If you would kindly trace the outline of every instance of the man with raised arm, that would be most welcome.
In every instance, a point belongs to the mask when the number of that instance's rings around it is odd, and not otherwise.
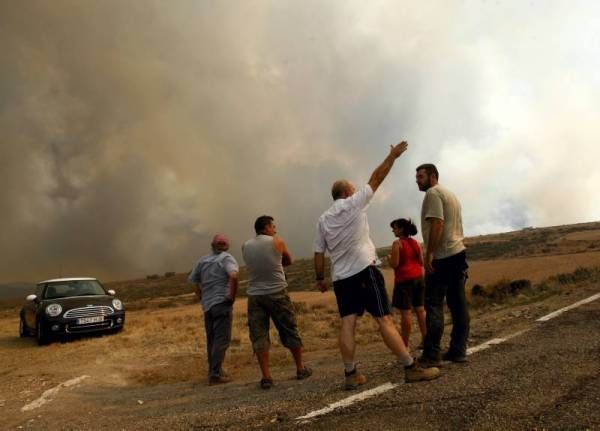
[[[357,318],[367,311],[375,318],[384,342],[404,367],[405,381],[410,382],[435,379],[439,376],[439,370],[435,368],[423,368],[415,362],[409,353],[390,315],[389,303],[383,276],[377,267],[379,263],[375,247],[370,237],[366,210],[373,196],[390,171],[396,159],[406,151],[408,144],[404,141],[396,145],[391,145],[389,154],[372,174],[367,184],[357,189],[348,180],[338,180],[333,184],[331,192],[334,202],[320,217],[317,224],[314,245],[314,258],[316,277],[316,287],[323,292],[329,288],[324,278],[325,262],[325,252],[331,259],[333,285],[341,321],[339,344],[345,370],[345,389],[350,390],[355,389],[366,382],[366,377],[358,371],[355,359],[355,331]]]
[[[208,372],[208,381],[209,385],[221,384],[230,382],[230,378],[222,371],[222,364],[231,340],[232,318],[233,314],[232,310],[236,295],[238,284],[238,275],[239,267],[234,257],[228,252],[229,242],[228,237],[222,234],[216,234],[211,243],[212,253],[201,257],[197,262],[189,276],[188,280],[196,286],[196,295],[201,301],[204,313],[207,346]]]
[[[298,333],[297,325],[292,303],[287,291],[287,283],[283,267],[292,264],[292,258],[283,239],[276,235],[277,230],[273,217],[265,215],[257,218],[254,225],[256,237],[245,242],[242,248],[243,257],[248,269],[248,318],[249,334],[262,374],[260,385],[261,389],[269,389],[274,385],[269,365],[269,358],[270,340],[269,336],[270,320],[274,322],[282,344],[290,350],[296,365],[296,379],[306,379],[312,374],[312,370],[303,364],[302,341]]]

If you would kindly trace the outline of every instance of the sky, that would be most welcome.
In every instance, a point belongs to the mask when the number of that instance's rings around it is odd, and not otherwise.
[[[315,220],[331,204],[330,185],[340,177],[363,185],[394,143],[407,139],[409,146],[377,193],[368,211],[372,237],[377,247],[392,244],[389,220],[400,217],[419,219],[422,197],[414,182],[416,165],[435,162],[440,172],[440,183],[454,191],[462,203],[465,233],[469,236],[519,229],[599,220],[600,146],[600,3],[592,1],[381,1],[147,0],[39,1],[0,2],[0,282],[32,281],[59,276],[97,276],[104,280],[126,279],[170,271],[187,272],[199,256],[208,252],[211,235],[220,232],[230,235],[232,253],[239,258],[241,243],[254,235],[253,222],[258,215],[271,214],[294,257],[311,257]]]

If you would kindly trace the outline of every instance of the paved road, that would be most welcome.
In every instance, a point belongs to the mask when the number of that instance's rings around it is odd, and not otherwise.
[[[468,365],[450,365],[443,368],[443,376],[437,381],[407,385],[402,383],[402,373],[379,341],[362,348],[361,356],[370,358],[363,368],[370,379],[367,389],[392,381],[400,385],[378,396],[317,418],[308,423],[297,422],[296,418],[350,395],[340,390],[339,359],[335,351],[313,359],[312,364],[317,372],[309,381],[295,381],[290,369],[276,370],[277,387],[270,391],[257,391],[255,378],[216,387],[186,383],[135,387],[103,384],[91,377],[50,395],[47,403],[38,408],[5,416],[3,428],[46,429],[194,429],[227,428],[340,429],[350,426],[354,429],[600,429],[600,299],[543,323],[517,318],[514,324],[503,323],[490,326],[489,338],[509,335],[519,330],[528,330],[504,343],[472,355]],[[547,312],[572,303],[584,296],[567,296],[550,299],[552,306]],[[475,334],[488,324],[489,316],[481,316],[473,322]],[[68,357],[64,363],[56,366],[68,367]]]
[[[430,429],[600,429],[600,300],[568,312],[550,321],[535,325],[533,329],[492,348],[472,355],[469,365],[452,365],[443,369],[446,373],[437,381],[423,384],[401,385],[393,391],[314,421],[310,427],[322,429],[334,429],[352,423],[360,428],[397,429],[401,427]]]

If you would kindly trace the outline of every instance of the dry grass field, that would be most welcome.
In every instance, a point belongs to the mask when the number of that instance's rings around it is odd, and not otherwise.
[[[0,344],[3,352],[0,357],[0,376],[3,393],[16,393],[17,401],[23,403],[45,388],[65,380],[74,375],[89,374],[91,363],[96,378],[108,385],[146,386],[166,383],[193,382],[204,384],[206,377],[205,337],[202,312],[185,280],[186,274],[176,274],[168,277],[108,283],[106,287],[115,289],[126,301],[127,319],[124,331],[117,335],[83,338],[65,342],[57,342],[43,348],[43,356],[33,339],[19,339],[17,335],[18,319],[14,305],[0,312]],[[527,230],[468,239],[471,270],[470,285],[479,284],[487,288],[495,288],[513,280],[528,279],[533,286],[518,293],[518,297],[506,302],[507,306],[526,304],[570,286],[600,281],[600,223],[579,225]],[[312,261],[300,260],[290,268],[290,278],[295,286],[291,296],[296,308],[299,327],[306,347],[306,357],[310,361],[338,359],[337,338],[339,320],[334,296],[331,291],[323,294],[312,290]],[[259,375],[248,337],[246,317],[246,299],[242,296],[235,302],[232,344],[227,355],[225,367],[237,381],[255,381]],[[274,368],[293,374],[292,361],[288,351],[280,346],[276,333],[272,329],[271,340],[273,345],[271,361]],[[372,319],[360,319],[357,330],[357,341],[362,347],[381,342]],[[501,299],[496,298],[473,298],[474,314],[484,315],[485,310],[503,307]],[[392,274],[390,268],[384,268],[388,289],[392,289]],[[56,365],[49,368],[46,364],[64,364],[65,357],[69,358],[68,366]],[[413,333],[413,348],[419,341],[419,334]],[[386,249],[380,249],[381,256],[386,254]],[[592,269],[575,271],[584,266]]]

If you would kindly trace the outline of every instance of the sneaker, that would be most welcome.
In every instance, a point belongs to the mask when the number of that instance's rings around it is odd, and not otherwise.
[[[354,370],[349,373],[345,372],[345,385],[344,390],[354,390],[367,382],[367,378],[363,374],[358,372],[357,368],[355,366]]]
[[[208,382],[209,386],[224,384],[228,383],[232,381],[229,377],[221,375],[222,376],[214,377],[210,377]]]
[[[424,368],[434,367],[438,367],[442,366],[442,360],[438,358],[438,359],[429,358],[429,357],[422,356],[418,358],[416,362],[418,362],[419,365]]]
[[[308,378],[312,375],[312,369],[306,366],[301,370],[297,371],[296,379],[301,380]]]
[[[404,366],[405,378],[405,382],[409,383],[437,379],[440,375],[440,370],[436,367],[423,367],[420,363],[415,362],[410,366]]]
[[[443,361],[449,361],[457,363],[464,363],[468,362],[466,355],[462,354],[455,354],[449,351],[445,353],[444,353],[442,357]]]
[[[262,378],[260,382],[260,388],[264,390],[268,390],[272,388],[273,386],[273,380],[271,379],[266,379]]]

